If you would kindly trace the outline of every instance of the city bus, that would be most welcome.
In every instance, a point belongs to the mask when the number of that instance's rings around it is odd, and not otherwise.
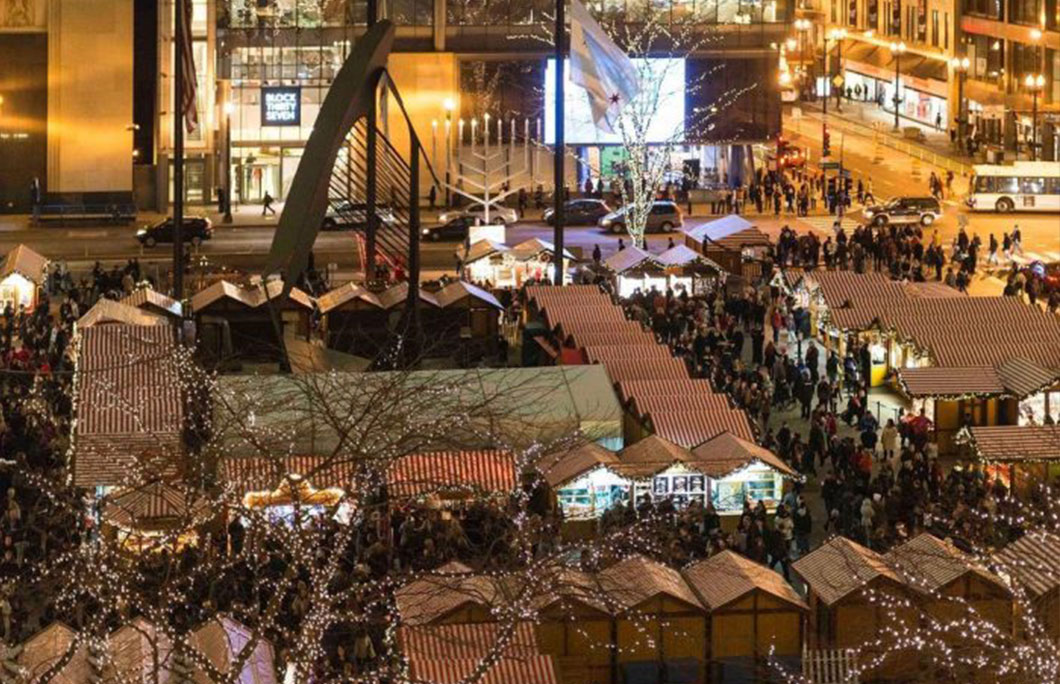
[[[995,211],[1004,213],[1016,211],[1041,212],[1060,212],[1060,162],[1017,162],[1012,165],[975,165],[969,184],[968,207],[974,211]]]

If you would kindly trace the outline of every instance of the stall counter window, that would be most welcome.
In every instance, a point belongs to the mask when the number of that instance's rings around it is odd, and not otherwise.
[[[630,488],[629,482],[605,469],[601,468],[582,477],[559,489],[557,495],[566,519],[583,519],[597,517],[617,503],[628,500]]]
[[[748,467],[723,479],[713,481],[711,499],[716,509],[722,512],[742,511],[744,500],[771,502],[781,501],[783,494],[783,479],[781,475],[763,465],[757,464]]]

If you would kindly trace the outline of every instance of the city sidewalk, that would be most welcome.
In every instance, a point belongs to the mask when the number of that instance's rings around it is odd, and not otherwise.
[[[837,119],[849,124],[866,129],[864,134],[871,135],[875,131],[892,140],[914,147],[920,148],[925,152],[948,159],[957,164],[969,166],[977,162],[973,157],[961,152],[951,140],[948,129],[941,130],[913,119],[900,116],[901,131],[894,132],[894,111],[886,111],[874,102],[862,102],[843,99],[841,112],[836,110],[834,97],[828,103],[827,117],[831,120]],[[821,103],[801,101],[796,106],[819,117],[822,113]],[[920,131],[920,139],[906,138],[904,132],[909,127]]]

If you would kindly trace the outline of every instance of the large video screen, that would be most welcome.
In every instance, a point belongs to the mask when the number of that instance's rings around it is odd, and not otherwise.
[[[645,107],[651,118],[647,141],[657,143],[683,140],[685,121],[685,60],[675,58],[634,58],[633,62],[644,82],[638,99],[628,107]],[[588,95],[584,89],[570,81],[570,61],[565,59],[565,137],[568,145],[614,144],[623,142],[620,133],[609,134],[597,128],[592,118]],[[548,59],[545,73],[545,137],[548,144],[555,142],[555,59]]]

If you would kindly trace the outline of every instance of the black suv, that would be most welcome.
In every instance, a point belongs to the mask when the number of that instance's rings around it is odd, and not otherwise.
[[[885,204],[866,207],[864,213],[866,221],[877,226],[883,226],[889,223],[898,224],[911,224],[918,223],[924,226],[929,226],[944,215],[939,201],[932,197],[894,198]]]
[[[466,215],[460,215],[443,224],[425,227],[421,231],[423,238],[433,241],[447,240],[454,241],[463,241],[467,239],[470,227],[482,224],[481,219]]]
[[[170,217],[139,229],[135,235],[142,245],[152,247],[159,243],[172,243],[174,239],[174,223],[172,217]],[[183,223],[182,237],[184,243],[191,242],[194,246],[212,238],[212,223],[206,217],[185,217]]]
[[[564,225],[596,225],[599,220],[611,212],[610,207],[600,199],[578,199],[565,202]],[[549,226],[554,223],[553,219],[554,209],[548,207],[543,214],[543,219]]]

